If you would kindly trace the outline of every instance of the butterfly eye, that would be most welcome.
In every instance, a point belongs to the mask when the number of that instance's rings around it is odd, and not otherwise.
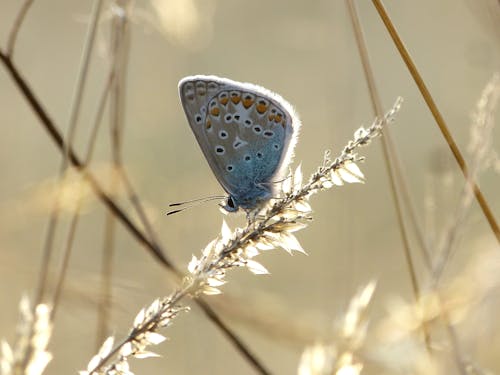
[[[219,145],[215,147],[215,151],[217,155],[223,155],[225,152],[225,150],[223,146],[222,146]]]
[[[235,204],[232,198],[233,197],[228,197],[227,202],[227,206],[233,209],[235,208]]]

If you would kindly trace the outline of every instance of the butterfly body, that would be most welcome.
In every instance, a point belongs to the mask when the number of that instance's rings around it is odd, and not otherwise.
[[[291,160],[300,123],[291,105],[278,95],[264,88],[251,84],[238,82],[214,76],[198,76],[185,77],[179,83],[179,91],[182,104],[192,130],[206,159],[219,182],[229,195],[224,208],[231,213],[241,208],[248,211],[252,210],[275,195],[275,183],[280,179]]]

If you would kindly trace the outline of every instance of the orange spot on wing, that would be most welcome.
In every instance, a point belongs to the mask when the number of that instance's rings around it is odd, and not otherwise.
[[[256,109],[259,114],[261,114],[265,113],[267,109],[267,105],[263,103],[259,103],[258,105],[257,103]]]
[[[269,121],[273,121],[275,119],[275,115],[272,114],[268,116]]]
[[[226,105],[228,103],[229,99],[227,96],[225,97],[220,98],[219,102],[223,105]]]
[[[236,94],[231,96],[231,100],[234,104],[238,104],[241,100],[241,95]]]
[[[210,119],[207,119],[206,124],[206,129],[210,129],[212,125],[211,126],[211,122]]]
[[[281,114],[277,114],[274,119],[274,120],[276,123],[280,123],[282,120],[282,116]]]
[[[250,98],[245,98],[242,102],[244,107],[247,109],[254,103],[254,100]]]
[[[220,109],[217,107],[215,107],[211,109],[210,114],[213,116],[218,116],[220,113]]]

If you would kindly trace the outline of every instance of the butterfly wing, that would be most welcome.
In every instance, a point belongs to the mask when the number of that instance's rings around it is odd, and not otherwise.
[[[257,194],[258,187],[267,184],[267,190],[272,192],[272,183],[281,177],[292,158],[300,123],[291,105],[278,95],[264,88],[251,84],[238,82],[214,76],[190,76],[180,81],[179,86],[181,101],[191,128],[214,174],[226,192],[238,199],[243,199]]]

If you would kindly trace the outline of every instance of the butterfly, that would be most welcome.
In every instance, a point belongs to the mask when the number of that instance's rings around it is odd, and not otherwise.
[[[228,212],[236,212],[241,208],[249,213],[270,199],[276,196],[276,186],[287,170],[292,158],[300,126],[300,122],[292,106],[280,96],[262,87],[248,83],[243,83],[215,76],[196,75],[183,78],[179,83],[179,91],[181,102],[190,126],[213,173],[228,195],[221,207]]]

